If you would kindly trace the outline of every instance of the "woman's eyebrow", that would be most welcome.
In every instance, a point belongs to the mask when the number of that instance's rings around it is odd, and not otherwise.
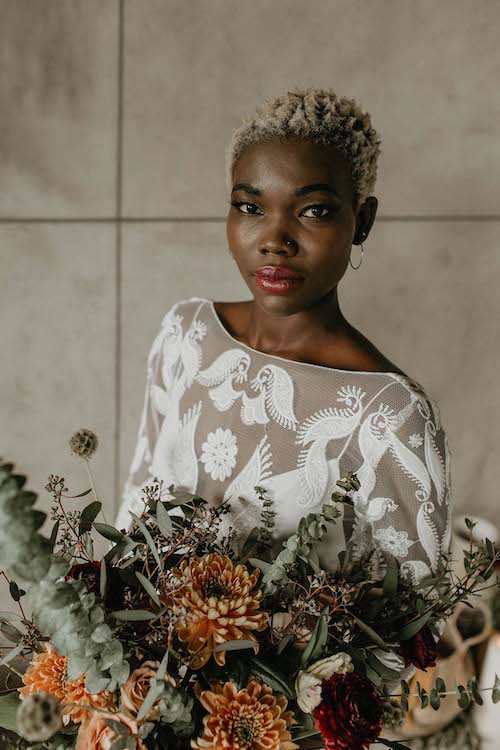
[[[308,185],[298,188],[294,192],[294,196],[300,197],[312,192],[322,191],[323,192],[328,192],[338,197],[337,193],[329,183],[316,183],[314,184]],[[232,192],[242,190],[250,194],[258,196],[262,194],[261,190],[247,183],[238,183],[233,187]]]

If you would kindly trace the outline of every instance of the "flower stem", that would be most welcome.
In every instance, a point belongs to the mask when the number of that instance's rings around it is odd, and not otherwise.
[[[95,499],[99,502],[99,499],[97,495],[89,462],[88,458],[84,456],[84,460],[91,485]],[[100,511],[102,515],[104,523],[108,524],[104,513],[102,503]]]

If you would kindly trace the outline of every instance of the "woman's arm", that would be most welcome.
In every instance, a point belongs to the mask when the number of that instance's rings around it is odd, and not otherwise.
[[[443,554],[450,552],[453,502],[451,484],[451,460],[447,437],[442,424],[438,406],[432,399],[420,397],[415,400],[411,414],[396,431],[387,433],[388,446],[377,468],[377,482],[371,498],[387,498],[386,512],[382,514],[371,513],[372,540],[382,549],[391,553],[399,560],[403,574],[415,582],[434,572]]]

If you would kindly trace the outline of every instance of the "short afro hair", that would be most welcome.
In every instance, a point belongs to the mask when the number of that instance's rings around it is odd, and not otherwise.
[[[242,123],[233,133],[225,151],[226,187],[231,191],[233,166],[245,148],[255,144],[301,138],[326,146],[335,146],[346,158],[351,167],[355,195],[354,200],[357,206],[361,205],[372,192],[376,183],[378,157],[381,152],[379,134],[371,127],[371,115],[361,109],[356,99],[339,96],[331,89],[309,87],[289,89],[284,95],[268,98],[251,114],[244,117]]]

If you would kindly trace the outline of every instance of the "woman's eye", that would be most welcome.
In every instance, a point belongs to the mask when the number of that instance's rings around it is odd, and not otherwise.
[[[241,211],[241,207],[244,206],[249,206],[254,208],[258,208],[256,205],[251,203],[239,201],[230,201],[230,204],[235,207],[243,213],[248,214],[253,214],[256,212],[252,211]]]
[[[230,204],[236,208],[242,213],[249,215],[256,215],[257,211],[259,210],[256,204],[240,201],[230,201]],[[332,212],[332,208],[326,204],[318,204],[316,205],[310,206],[305,209],[302,215],[306,215],[305,212],[308,211],[319,212],[314,215],[306,218],[324,218],[327,214]],[[326,211],[326,214],[320,214],[321,211]],[[242,207],[246,207],[245,211]]]
[[[304,210],[307,211],[318,211],[325,210],[330,211],[330,207],[328,205],[324,204],[313,205]],[[324,218],[325,214],[321,215],[315,215],[310,218]]]

